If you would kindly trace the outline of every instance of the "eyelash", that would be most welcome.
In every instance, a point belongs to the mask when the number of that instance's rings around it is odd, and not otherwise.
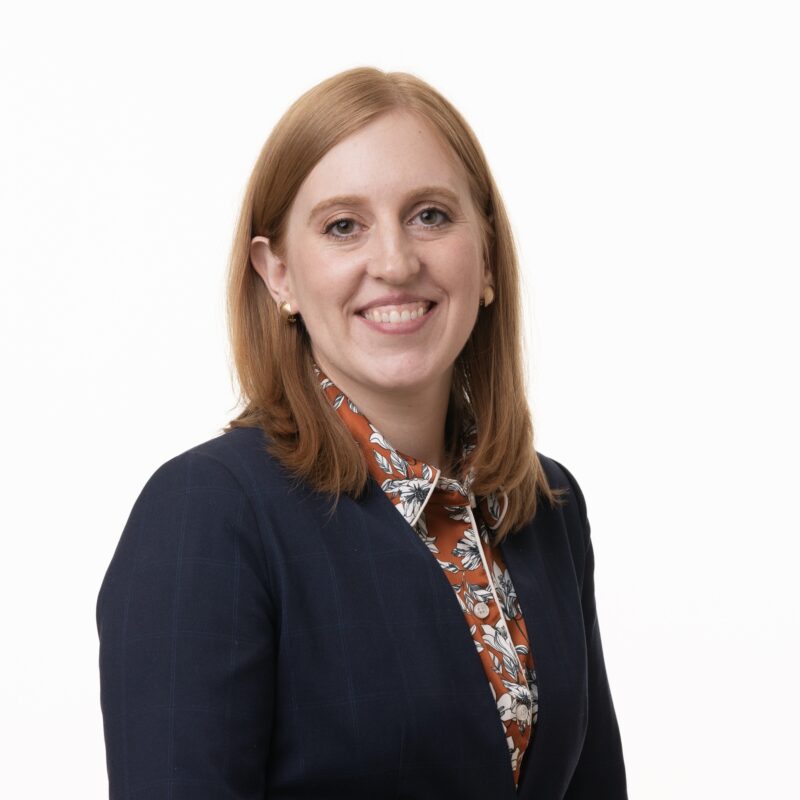
[[[443,210],[434,206],[430,206],[422,209],[414,216],[418,216],[424,212],[429,211],[433,211],[437,212],[443,217],[446,222],[450,222],[451,220],[448,214]],[[353,221],[348,217],[340,217],[330,222],[324,229],[324,235],[329,236],[332,229],[339,223],[345,221]],[[335,235],[331,237],[340,240],[348,240],[357,234],[354,231],[353,233],[341,235]],[[424,225],[425,229],[431,230],[440,228],[444,223],[440,223],[435,225]]]

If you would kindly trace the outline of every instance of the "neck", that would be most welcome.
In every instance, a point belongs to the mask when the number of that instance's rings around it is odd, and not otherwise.
[[[450,465],[445,463],[445,426],[452,376],[452,368],[438,380],[425,385],[404,390],[394,390],[380,391],[342,376],[335,370],[318,361],[319,366],[336,386],[347,395],[364,415],[398,451],[439,469],[447,476]]]

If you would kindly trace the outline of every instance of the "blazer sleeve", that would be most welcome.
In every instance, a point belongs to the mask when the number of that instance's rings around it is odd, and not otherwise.
[[[99,638],[100,687],[110,798],[219,800],[263,800],[274,703],[274,616],[263,547],[249,500],[226,466],[211,456],[188,451],[161,466],[144,487],[133,508],[106,573],[97,598],[96,615]]]
[[[568,524],[577,526],[583,533],[585,552],[581,600],[587,647],[588,701],[588,723],[582,750],[563,800],[627,800],[627,782],[620,733],[606,672],[595,600],[594,575],[594,556],[585,499],[577,481],[567,468],[560,464],[568,479],[574,499],[568,503]]]

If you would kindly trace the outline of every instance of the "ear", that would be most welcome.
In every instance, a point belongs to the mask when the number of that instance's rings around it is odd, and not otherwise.
[[[277,304],[286,301],[290,302],[294,311],[298,311],[291,285],[291,280],[286,264],[272,251],[269,240],[262,236],[256,236],[251,240],[250,251],[250,260],[254,268],[264,283]]]

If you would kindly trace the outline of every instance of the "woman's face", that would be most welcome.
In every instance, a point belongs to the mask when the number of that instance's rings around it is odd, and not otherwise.
[[[300,314],[310,336],[314,358],[325,373],[351,396],[412,394],[423,389],[449,391],[453,364],[475,325],[482,290],[492,279],[484,264],[478,214],[473,206],[464,170],[423,119],[407,112],[393,112],[378,118],[331,149],[306,177],[290,209],[283,260],[271,252],[266,239],[256,236],[251,247],[252,260],[276,301],[289,300],[293,312]]]

